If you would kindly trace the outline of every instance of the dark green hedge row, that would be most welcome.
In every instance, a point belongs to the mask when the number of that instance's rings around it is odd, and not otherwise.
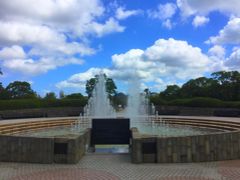
[[[218,99],[210,98],[200,97],[196,97],[198,98],[184,99],[180,99],[172,100],[168,101],[160,99],[160,100],[156,102],[155,100],[155,105],[161,105],[178,106],[195,107],[207,107],[224,108],[239,108],[240,110],[240,102],[238,101],[223,101]]]
[[[85,106],[87,102],[86,100],[78,99],[64,99],[60,100],[58,99],[54,100],[50,100],[32,99],[20,99],[16,100],[0,100],[0,110],[8,110],[19,109],[38,108],[58,107],[81,107]]]

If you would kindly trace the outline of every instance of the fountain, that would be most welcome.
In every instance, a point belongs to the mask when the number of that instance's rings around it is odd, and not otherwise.
[[[131,127],[136,127],[140,124],[138,123],[144,122],[148,119],[149,111],[149,103],[145,93],[140,93],[140,82],[137,78],[133,78],[129,80],[129,84],[128,95],[127,106],[124,113],[124,116],[130,118],[131,122]]]
[[[135,78],[129,81],[128,103],[124,113],[124,118],[117,117],[113,107],[112,107],[106,91],[106,83],[104,74],[100,74],[93,90],[92,96],[84,109],[84,114],[80,114],[79,118],[69,117],[62,119],[58,118],[41,121],[25,122],[0,127],[2,135],[2,143],[6,142],[12,144],[4,147],[3,151],[8,152],[9,156],[0,156],[0,160],[11,161],[50,163],[62,163],[64,158],[64,163],[77,163],[89,146],[101,144],[103,139],[105,144],[131,144],[132,163],[156,162],[160,163],[173,162],[191,162],[221,160],[234,159],[239,158],[240,149],[236,149],[239,145],[240,122],[238,122],[212,119],[211,120],[198,117],[194,119],[185,117],[167,117],[159,116],[157,109],[149,103],[145,93],[140,93],[140,81]],[[18,151],[19,143],[23,149],[33,147],[29,150],[33,153],[23,150]],[[8,147],[16,147],[9,152]],[[96,122],[97,126],[92,125],[91,121]],[[35,154],[41,154],[41,156],[35,156]],[[15,156],[17,159],[10,159]],[[38,143],[42,143],[41,147]],[[75,158],[71,158],[73,154]],[[28,157],[31,153],[31,158]]]
[[[103,75],[102,73],[98,75],[97,82],[93,90],[92,95],[89,99],[88,103],[84,109],[85,109],[85,113],[87,116],[94,117],[102,118],[111,117],[116,117],[116,114],[114,108],[111,106],[106,89],[106,80],[104,74]]]

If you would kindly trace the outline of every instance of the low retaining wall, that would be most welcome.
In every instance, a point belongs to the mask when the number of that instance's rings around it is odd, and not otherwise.
[[[29,109],[11,110],[0,111],[0,119],[9,119],[24,118],[28,118],[45,117],[58,117],[75,116],[79,116],[81,112],[82,114],[83,112],[83,107],[59,107],[57,108],[43,108]]]
[[[161,115],[174,115],[193,116],[211,116],[228,117],[240,117],[240,109],[230,108],[210,108],[192,107],[173,106],[156,106],[156,111],[158,111],[158,114]]]
[[[83,133],[83,134],[76,137],[62,137],[48,138],[28,137],[14,136],[10,136],[0,135],[0,161],[9,162],[14,162],[37,163],[77,163],[85,153],[86,146],[90,144],[90,128]]]
[[[236,159],[240,159],[240,132],[225,132],[214,134],[203,135],[182,137],[158,137],[150,136],[146,137],[141,135],[135,127],[132,130],[132,155],[131,153],[133,163],[177,163],[194,162],[215,161]]]

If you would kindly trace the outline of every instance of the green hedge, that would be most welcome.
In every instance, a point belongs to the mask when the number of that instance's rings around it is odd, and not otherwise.
[[[199,97],[195,97],[197,98],[185,99],[177,99],[168,101],[160,100],[160,103],[153,102],[155,103],[153,104],[160,105],[178,106],[195,107],[207,107],[224,108],[239,108],[240,110],[240,102],[238,101],[230,102],[232,101],[224,101],[217,99],[213,98]]]
[[[0,110],[7,110],[20,109],[39,108],[58,107],[82,107],[86,105],[87,101],[88,100],[76,99],[64,99],[60,100],[58,99],[54,100],[50,100],[32,99],[20,99],[16,100],[0,100]]]

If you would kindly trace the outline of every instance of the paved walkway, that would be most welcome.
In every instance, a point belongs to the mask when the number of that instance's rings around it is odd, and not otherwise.
[[[78,164],[71,165],[57,164],[37,164],[15,163],[6,163],[0,162],[0,180],[240,180],[240,160],[224,161],[220,162],[196,163],[160,164],[133,164],[130,162],[130,158],[128,154],[87,154],[82,158]]]

